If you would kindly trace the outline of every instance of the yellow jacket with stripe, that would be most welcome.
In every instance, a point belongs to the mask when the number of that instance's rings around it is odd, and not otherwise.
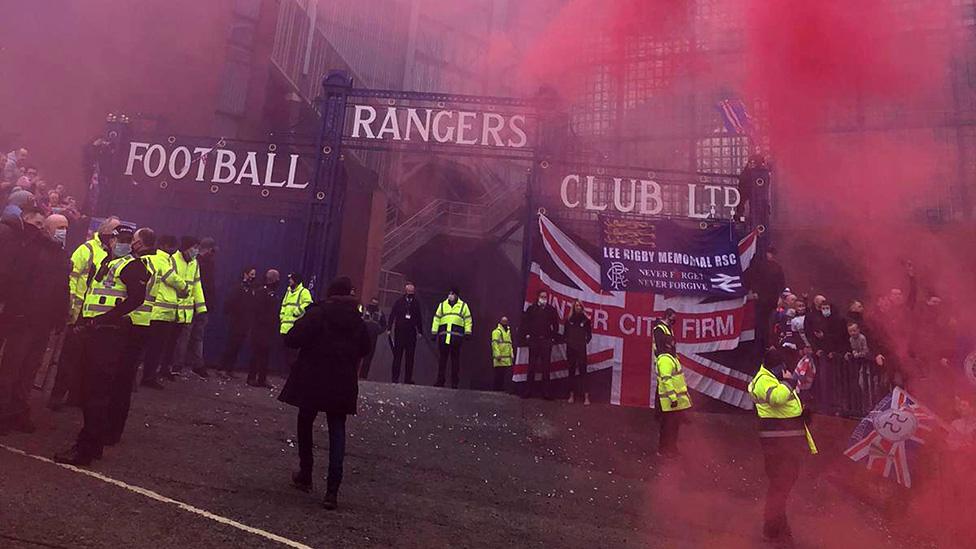
[[[303,316],[307,307],[313,303],[311,292],[302,285],[304,284],[298,284],[294,289],[290,288],[287,290],[283,299],[279,315],[280,325],[280,334],[287,334],[294,325],[297,320]]]
[[[439,335],[441,341],[447,345],[460,341],[461,337],[472,334],[472,317],[468,306],[462,299],[457,299],[453,306],[447,299],[439,304],[434,316],[431,330],[433,335]]]
[[[811,453],[816,454],[817,448],[810,432],[803,419],[803,406],[795,389],[780,381],[772,372],[761,365],[748,387],[749,394],[754,402],[760,422],[759,437],[765,439],[796,438],[805,437]]]
[[[69,278],[70,303],[69,318],[69,323],[74,324],[78,319],[82,311],[91,278],[94,276],[95,272],[108,255],[97,235],[95,237],[78,246],[71,255],[71,272]]]
[[[185,297],[178,297],[177,310],[177,322],[182,324],[191,323],[195,314],[207,313],[202,287],[198,261],[194,258],[189,261],[185,260],[182,253],[178,251],[172,255],[177,276],[187,284],[188,291]]]
[[[513,365],[514,355],[512,341],[511,329],[507,329],[500,324],[492,331],[492,345],[493,367],[509,367]]]
[[[690,408],[692,404],[680,362],[676,357],[668,353],[662,353],[656,356],[657,390],[662,411],[667,412],[684,410]]]
[[[173,257],[164,250],[157,250],[152,254],[144,256],[145,260],[152,263],[152,277],[147,288],[147,299],[152,307],[151,319],[155,321],[178,322],[178,307],[181,297],[186,295],[189,290],[187,283],[177,274]]]
[[[101,278],[95,277],[86,296],[82,312],[83,318],[95,318],[111,311],[129,297],[129,289],[120,276],[124,268],[134,261],[141,261],[128,254],[127,256],[112,260],[107,266]],[[151,306],[144,301],[136,309],[126,314],[133,324],[137,326],[149,326],[150,320]]]

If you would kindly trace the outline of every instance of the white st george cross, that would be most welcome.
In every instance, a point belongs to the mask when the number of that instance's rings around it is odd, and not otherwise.
[[[710,279],[713,288],[716,288],[729,293],[735,293],[736,289],[741,288],[740,276],[735,276],[724,274],[720,274]]]

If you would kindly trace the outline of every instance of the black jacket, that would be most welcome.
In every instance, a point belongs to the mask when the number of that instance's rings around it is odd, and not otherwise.
[[[23,252],[25,241],[25,235],[22,222],[19,217],[11,217],[3,219],[0,223],[0,258],[6,258],[0,262],[0,303],[5,303],[12,295],[16,296],[17,290],[12,287],[17,277],[18,270],[17,261],[12,261],[7,258],[19,258]]]
[[[279,396],[279,400],[300,408],[330,413],[355,414],[358,397],[358,367],[362,358],[371,351],[371,343],[361,316],[357,309],[358,301],[352,296],[339,296],[311,305],[285,337],[285,343],[288,347],[300,349],[299,355]]]
[[[200,271],[201,284],[205,300],[208,310],[215,307],[219,303],[216,288],[216,284],[215,280],[216,274],[216,266],[213,253],[198,257],[198,263]]]
[[[587,345],[592,340],[592,325],[590,320],[585,313],[573,313],[566,321],[564,329],[564,339],[568,349],[579,352],[585,353]]]
[[[231,329],[245,332],[253,326],[257,307],[257,288],[253,285],[248,285],[240,284],[227,299],[224,305],[224,312],[229,318]]]
[[[553,340],[558,336],[559,330],[559,319],[555,308],[547,304],[543,306],[534,303],[525,310],[520,327],[520,339],[525,343],[542,340]]]
[[[421,307],[419,301],[416,297],[410,300],[404,295],[399,298],[395,303],[390,313],[389,322],[395,341],[404,341],[408,338],[415,339],[417,335],[423,335],[423,320]]]
[[[257,289],[253,298],[252,337],[256,340],[267,342],[272,340],[279,334],[280,308],[282,298],[278,286],[264,285]]]
[[[68,279],[70,272],[70,264],[66,253],[57,242],[48,237],[46,233],[32,226],[23,228],[20,245],[14,244],[20,251],[10,263],[14,264],[13,270],[8,274],[6,284],[9,291],[4,311],[4,315],[9,322],[27,323],[40,329],[51,329],[66,322],[69,302]]]

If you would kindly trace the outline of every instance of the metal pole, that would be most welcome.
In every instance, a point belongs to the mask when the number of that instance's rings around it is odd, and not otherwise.
[[[338,232],[333,221],[334,216],[341,214],[341,208],[337,209],[334,204],[342,198],[342,193],[338,193],[342,138],[347,100],[352,87],[352,79],[345,71],[330,71],[323,80],[322,125],[317,140],[317,158],[313,187],[311,191],[307,230],[303,248],[302,271],[312,286],[321,286],[334,270],[332,248],[338,241]]]

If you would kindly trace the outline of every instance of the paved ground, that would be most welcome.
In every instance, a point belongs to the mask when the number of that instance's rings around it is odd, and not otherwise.
[[[350,419],[346,477],[340,496],[340,511],[327,512],[318,505],[325,482],[318,479],[315,496],[293,490],[287,481],[298,460],[293,442],[295,409],[277,403],[272,392],[214,380],[183,380],[160,392],[138,392],[125,439],[92,468],[102,479],[0,448],[0,547],[274,547],[307,545],[313,547],[757,547],[764,481],[751,416],[694,414],[682,435],[685,460],[663,464],[654,457],[656,422],[648,411],[516,399],[508,395],[373,383],[363,383],[360,415]],[[793,520],[799,547],[919,547],[916,541],[896,540],[873,510],[837,488],[823,472],[832,468],[830,457],[824,457],[806,469],[793,499]],[[33,435],[9,435],[0,444],[46,458],[67,445],[80,425],[80,412],[72,410],[56,413],[38,412],[41,430]],[[839,449],[830,439],[842,440],[849,425],[823,424],[818,440],[826,456]],[[318,426],[317,472],[324,475],[327,441],[323,417]],[[157,495],[195,507],[195,512],[153,498]],[[247,526],[284,538],[280,542],[246,530]]]

